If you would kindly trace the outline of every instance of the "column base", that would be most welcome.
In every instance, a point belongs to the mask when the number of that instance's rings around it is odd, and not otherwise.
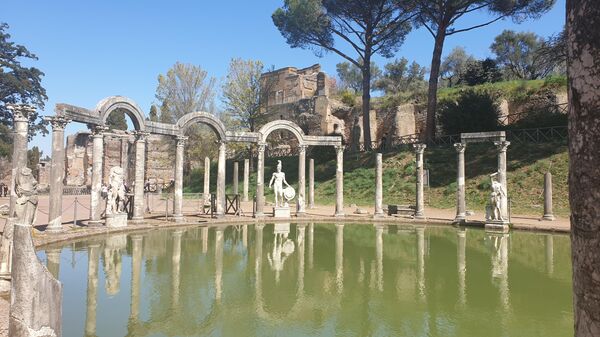
[[[426,218],[423,212],[418,212],[414,214],[413,218],[416,219],[426,219]],[[456,219],[455,220],[456,222]]]
[[[453,222],[454,224],[458,223],[462,224],[466,222],[466,214],[459,214],[458,216],[457,214]]]
[[[51,226],[53,227],[47,226],[44,232],[45,233],[54,234],[63,233],[65,230],[62,225],[60,227],[56,226]]]
[[[171,217],[173,218],[174,222],[179,223],[185,222],[185,220],[183,214],[175,214]]]
[[[256,218],[264,218],[265,216],[264,212],[260,212],[259,214],[258,212],[254,214],[253,217]]]
[[[376,212],[378,213],[374,213],[373,218],[383,218],[385,217],[385,213],[383,212]]]
[[[485,231],[487,232],[504,233],[508,233],[510,229],[509,223],[507,222],[486,222],[485,225]]]
[[[555,219],[554,215],[550,214],[545,214],[542,218],[541,220],[548,221],[554,221]]]
[[[336,213],[335,212],[334,217],[345,217],[345,214],[342,212],[338,212],[340,213]]]
[[[304,211],[297,211],[295,215],[297,217],[304,217],[306,216],[306,212]]]
[[[144,222],[145,220],[143,216],[139,216],[137,217],[131,217],[133,218],[129,221],[133,224],[140,224]]]
[[[225,214],[215,214],[215,218],[220,219],[225,218]]]

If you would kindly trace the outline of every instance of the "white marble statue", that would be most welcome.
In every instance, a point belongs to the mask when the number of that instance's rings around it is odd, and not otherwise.
[[[125,213],[125,206],[124,208],[126,190],[125,190],[123,174],[123,169],[119,166],[110,168],[109,183],[107,196],[106,215],[110,215],[118,213]]]
[[[269,188],[273,188],[275,196],[275,207],[289,207],[288,202],[290,199],[288,198],[291,194],[292,198],[295,194],[292,187],[288,184],[285,178],[285,174],[282,170],[282,164],[279,159],[276,170],[273,174],[269,184]],[[287,187],[286,189],[282,188],[284,183]]]
[[[486,209],[486,220],[491,221],[505,221],[508,219],[505,219],[507,203],[507,195],[506,191],[503,186],[498,180],[498,173],[493,173],[495,174],[490,175],[492,186],[491,184],[492,192],[490,195],[489,203]]]
[[[31,226],[35,223],[38,204],[37,187],[38,183],[34,177],[33,177],[31,169],[25,167],[20,169],[20,170],[16,177],[15,184],[16,199],[14,216],[18,219],[18,223]]]

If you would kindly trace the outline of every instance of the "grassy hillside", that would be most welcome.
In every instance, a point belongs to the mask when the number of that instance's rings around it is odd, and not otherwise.
[[[544,173],[549,171],[553,174],[554,188],[554,213],[565,216],[569,213],[567,187],[568,157],[566,145],[558,143],[543,144],[511,145],[508,150],[508,184],[509,194],[512,200],[514,213],[540,215],[543,211],[543,183]],[[427,148],[425,152],[425,167],[430,173],[430,187],[425,190],[426,204],[438,208],[454,208],[456,188],[456,152],[452,146]],[[490,189],[489,174],[495,172],[497,163],[496,151],[493,145],[489,143],[468,145],[465,156],[467,183],[467,207],[481,214],[489,195]],[[415,184],[414,152],[408,148],[401,151],[384,155],[384,204],[414,204]],[[370,207],[374,201],[375,170],[374,169],[374,153],[362,153],[358,154],[347,154],[345,158],[344,192],[346,205],[353,203]],[[332,151],[315,148],[311,154],[315,159],[315,199],[318,204],[333,204],[335,200],[335,161]],[[267,186],[278,159],[282,160],[288,182],[297,187],[297,157],[286,158],[267,158],[265,170],[265,182]],[[202,172],[198,170],[186,179],[186,192],[202,192]],[[228,163],[227,181],[228,193],[231,193],[232,165]],[[216,164],[212,169],[211,190],[215,191],[216,177]],[[255,175],[251,174],[250,195],[254,195],[255,185]],[[269,202],[272,197],[272,192],[265,185],[265,193]],[[242,165],[240,165],[240,193],[242,188]],[[307,160],[307,185],[308,183],[308,158]]]

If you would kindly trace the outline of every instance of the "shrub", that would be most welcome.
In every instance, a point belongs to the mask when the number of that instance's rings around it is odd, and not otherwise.
[[[467,90],[462,93],[456,101],[442,101],[438,112],[440,123],[445,134],[456,134],[470,132],[495,131],[499,129],[498,117],[499,119],[500,109],[493,96],[486,92],[476,92],[472,90]]]

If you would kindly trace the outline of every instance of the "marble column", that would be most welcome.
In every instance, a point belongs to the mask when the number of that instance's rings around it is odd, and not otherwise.
[[[91,185],[90,208],[90,215],[89,226],[101,226],[101,194],[102,186],[103,164],[104,151],[103,134],[109,128],[102,126],[96,126],[92,132],[93,151],[92,156],[92,174]]]
[[[173,217],[176,222],[183,222],[183,175],[184,158],[185,142],[188,137],[178,136],[176,139],[175,170],[175,174],[173,208]]]
[[[209,157],[205,157],[204,162],[204,170],[203,191],[203,196],[205,204],[211,203],[210,202],[210,161]]]
[[[375,225],[376,235],[376,247],[377,279],[377,287],[380,292],[384,291],[383,290],[384,279],[383,278],[383,232],[386,225],[378,224]]]
[[[52,127],[52,155],[50,176],[49,182],[50,186],[49,199],[49,222],[45,232],[54,233],[63,231],[62,224],[62,203],[65,168],[65,152],[64,129],[69,120],[59,116],[47,118],[46,120],[49,121]]]
[[[459,228],[457,231],[457,264],[458,274],[459,296],[459,302],[464,305],[466,302],[466,239],[467,229],[463,229]]]
[[[220,141],[219,145],[218,164],[217,184],[217,188],[216,199],[217,197],[216,206],[216,216],[220,218],[225,216],[225,203],[226,183],[225,179],[226,169],[226,144],[224,141]]]
[[[256,180],[257,184],[256,189],[256,210],[255,217],[264,217],[264,162],[265,148],[266,144],[262,143],[258,143],[258,148],[257,171],[257,176]]]
[[[132,266],[131,293],[131,299],[130,320],[137,321],[139,317],[140,295],[141,278],[142,258],[143,258],[142,251],[143,236],[139,235],[131,235],[132,249],[132,256],[131,260]]]
[[[134,194],[133,214],[132,219],[134,221],[143,221],[144,217],[144,199],[145,165],[145,157],[146,139],[149,133],[140,131],[136,131],[135,134],[136,139],[135,146],[136,150],[135,159],[135,171]]]
[[[179,305],[180,291],[180,274],[181,252],[181,241],[184,230],[175,230],[172,235],[173,237],[173,242],[172,265],[172,287],[171,292],[172,304],[172,308],[176,309]]]
[[[336,224],[336,237],[335,246],[336,250],[335,261],[335,270],[337,290],[340,295],[343,290],[344,275],[343,274],[343,244],[344,246],[343,236],[344,224]]]
[[[305,214],[306,186],[305,171],[306,153],[307,145],[300,145],[299,148],[298,179],[298,192],[297,201],[296,216],[302,216]]]
[[[425,297],[425,238],[424,234],[425,234],[425,227],[415,227],[417,239],[417,280],[419,293],[422,299]]]
[[[224,228],[218,226],[215,231],[215,301],[220,302],[222,295],[222,290],[223,282],[222,278],[223,264],[223,254]]]
[[[243,199],[241,199],[245,202],[249,201],[249,183],[250,167],[250,163],[249,159],[244,159],[244,170],[243,175],[244,173],[243,182]]]
[[[314,196],[315,198],[314,189],[314,160],[312,157],[309,161],[309,189],[308,204],[308,208],[310,209],[314,209],[315,207],[315,203]]]
[[[421,219],[425,218],[424,211],[424,165],[423,154],[427,144],[413,144],[416,154],[416,202],[415,213],[414,218]]]
[[[544,177],[544,214],[542,218],[544,220],[551,221],[555,220],[553,213],[553,199],[552,174],[549,172],[547,172]]]
[[[239,194],[239,163],[238,161],[234,161],[233,164],[233,194],[235,195]]]
[[[344,211],[344,207],[343,203],[344,199],[343,194],[343,176],[344,172],[343,168],[344,154],[344,146],[335,146],[336,152],[336,198],[335,217],[345,217]]]
[[[97,303],[98,281],[98,270],[100,250],[100,244],[92,244],[88,246],[88,276],[87,289],[86,312],[85,331],[84,336],[89,337],[96,336],[96,317]]]
[[[60,263],[61,249],[59,248],[55,248],[51,249],[47,249],[46,251],[47,263],[47,268],[50,273],[55,277],[53,278],[59,279]]]
[[[464,155],[466,147],[466,144],[462,143],[455,143],[454,146],[457,152],[457,204],[455,222],[466,222],[466,206],[465,183],[465,159]]]
[[[382,154],[377,152],[376,157],[376,173],[375,196],[375,206],[374,217],[384,217],[383,206],[383,180],[382,182],[383,171]]]
[[[21,104],[7,104],[7,108],[13,113],[13,143],[12,166],[10,193],[9,216],[14,216],[16,200],[17,196],[15,190],[15,180],[19,169],[27,167],[28,134],[29,115],[35,111],[35,108]]]

